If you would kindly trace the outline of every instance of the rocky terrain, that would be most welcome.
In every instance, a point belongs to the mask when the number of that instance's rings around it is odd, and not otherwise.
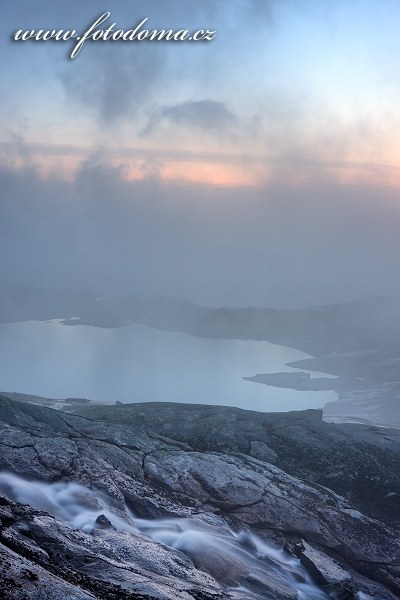
[[[400,439],[397,431],[375,427],[323,423],[320,411],[265,414],[221,407],[163,404],[152,404],[94,407],[80,405],[74,415],[0,397],[1,581],[5,599],[42,598],[140,598],[164,600],[261,599],[391,599],[400,597],[399,482]]]

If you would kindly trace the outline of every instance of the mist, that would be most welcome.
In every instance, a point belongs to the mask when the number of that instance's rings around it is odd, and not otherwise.
[[[81,326],[65,326],[57,322],[26,322],[0,324],[0,378],[3,392],[20,392],[52,399],[83,398],[109,404],[120,402],[173,402],[222,405],[261,411],[283,411],[307,408],[321,408],[323,404],[336,398],[333,391],[307,393],[294,390],[272,388],[242,379],[260,372],[295,371],[285,363],[309,358],[304,352],[263,341],[252,341],[202,338],[177,332],[161,331],[143,326],[132,325],[121,328],[109,328]],[[63,408],[63,401],[56,406]]]
[[[3,197],[0,206],[0,278],[5,282],[54,289],[86,289],[102,295],[155,294],[180,297],[208,305],[297,307],[333,303],[361,297],[399,293],[400,209],[397,189],[379,187],[308,185],[298,186],[272,184],[257,188],[221,188],[210,186],[167,182],[155,176],[139,181],[127,181],[123,169],[93,160],[84,162],[70,181],[55,175],[43,177],[33,166],[20,169],[2,168],[0,174]]]
[[[399,123],[396,93],[397,6],[390,2],[380,21],[372,4],[361,11],[358,4],[327,9],[308,0],[301,3],[251,0],[223,2],[116,2],[108,8],[91,1],[60,6],[41,0],[39,9],[24,1],[7,8],[7,37],[1,40],[8,94],[2,95],[0,110],[3,132],[0,147],[2,198],[0,205],[0,279],[7,283],[59,289],[85,289],[100,295],[141,293],[181,297],[204,305],[299,307],[339,302],[366,296],[398,294],[400,283],[398,260],[400,212],[398,197],[397,134]],[[70,44],[13,43],[12,32],[19,29],[58,28],[84,30],[102,11],[111,10],[110,21],[126,29],[146,15],[152,28],[211,28],[218,33],[210,44],[127,43],[86,43],[76,60],[69,61]]]
[[[4,93],[0,95],[0,549],[0,587],[5,597],[59,600],[74,598],[228,598],[232,600],[353,598],[359,600],[400,598],[399,557],[400,472],[400,196],[399,109],[400,3],[393,0],[318,2],[311,0],[114,0],[106,6],[102,1],[6,0],[0,44]]]

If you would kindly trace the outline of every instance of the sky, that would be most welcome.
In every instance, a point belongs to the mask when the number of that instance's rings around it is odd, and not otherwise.
[[[400,209],[400,70],[400,3],[396,0],[110,0],[105,1],[6,0],[2,12],[0,56],[3,92],[0,98],[0,281],[50,288],[85,288],[101,293],[146,293],[178,296],[209,305],[251,305],[293,307],[337,302],[365,296],[399,293]],[[86,41],[76,58],[70,58],[75,42],[14,41],[16,30],[74,29],[81,35],[104,12],[112,13],[106,23],[127,31],[147,17],[149,29],[208,29],[216,32],[215,40],[199,42],[140,42]]]

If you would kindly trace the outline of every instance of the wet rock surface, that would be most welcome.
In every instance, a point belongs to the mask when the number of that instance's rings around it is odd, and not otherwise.
[[[1,578],[7,592],[6,598],[53,598],[46,590],[57,590],[57,598],[148,598],[198,600],[233,598],[299,598],[294,586],[274,566],[269,576],[248,566],[254,547],[251,531],[267,542],[288,547],[311,575],[319,581],[320,598],[356,599],[358,591],[383,600],[400,597],[400,559],[399,524],[395,517],[396,496],[387,496],[389,490],[397,495],[399,441],[395,432],[353,425],[340,426],[323,423],[317,411],[270,415],[220,407],[169,405],[130,405],[79,409],[82,414],[71,415],[0,397],[0,470],[55,486],[82,484],[91,491],[84,502],[97,512],[98,523],[87,532],[76,520],[67,524],[53,504],[41,509],[32,508],[32,493],[24,500],[22,487],[17,500],[8,475],[0,479],[0,517],[1,521],[0,548],[3,556]],[[149,520],[163,518],[200,519],[232,547],[227,531],[249,532],[240,552],[224,554],[216,541],[213,552],[200,550],[205,538],[201,530],[189,538],[180,535],[178,547],[137,530],[122,531],[118,519],[128,519],[131,510],[135,517]],[[363,490],[356,492],[360,480],[372,490],[372,500],[363,501]],[[111,513],[96,505],[96,497],[108,498]],[[380,516],[376,507],[380,497],[383,505]]]
[[[193,450],[199,452],[215,452],[233,455],[244,454],[267,463],[272,463],[287,473],[328,488],[343,496],[362,511],[381,520],[397,523],[400,512],[400,430],[360,424],[333,424],[322,421],[322,411],[313,410],[285,413],[260,413],[237,408],[163,403],[149,403],[114,406],[87,406],[76,410],[80,415],[113,423],[130,424],[144,429],[151,434],[168,436],[187,444]]]

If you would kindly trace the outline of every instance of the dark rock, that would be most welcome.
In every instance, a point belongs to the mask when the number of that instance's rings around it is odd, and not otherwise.
[[[92,401],[90,399],[84,398],[71,397],[67,397],[66,399],[65,397],[65,402],[71,404],[88,404]]]
[[[282,372],[280,373],[260,374],[250,377],[243,377],[243,379],[249,381],[275,387],[293,389],[301,391],[323,391],[335,389],[335,379],[329,378],[312,378],[309,372]]]
[[[229,521],[237,530],[250,528],[267,539],[281,543],[305,541],[303,560],[312,572],[314,568],[335,593],[344,593],[344,583],[338,573],[349,572],[354,590],[378,589],[380,599],[391,599],[400,594],[398,521],[393,518],[390,525],[364,514],[363,507],[370,505],[355,492],[360,481],[371,487],[374,501],[398,485],[399,440],[392,431],[371,430],[363,426],[336,426],[319,421],[315,413],[262,414],[221,407],[169,405],[130,405],[79,409],[92,417],[68,414],[0,398],[0,467],[26,477],[47,481],[76,481],[106,494],[116,511],[124,509],[126,503],[138,515],[214,518],[218,527]],[[278,576],[270,584],[262,573],[245,574],[232,558],[185,550],[192,559],[134,531],[126,533],[109,528],[95,528],[92,536],[76,531],[39,511],[0,499],[0,505],[5,508],[0,540],[6,552],[12,551],[69,585],[78,586],[82,594],[103,598],[136,598],[141,594],[156,598],[238,598],[224,587],[239,583],[267,598],[290,598],[292,593]],[[347,498],[336,492],[342,478]],[[252,557],[254,550],[250,545],[243,552]],[[42,577],[29,563],[26,568]],[[15,590],[22,579],[15,579]],[[276,466],[267,461],[276,458]],[[195,567],[208,570],[208,575]],[[249,455],[256,452],[261,459]]]
[[[138,533],[117,532],[112,529],[97,529],[91,536],[70,528],[41,512],[9,503],[14,512],[15,522],[0,534],[0,550],[7,559],[7,572],[2,571],[2,577],[11,572],[9,564],[13,566],[15,575],[10,585],[10,594],[7,598],[22,598],[18,591],[32,588],[31,598],[44,598],[43,592],[51,583],[54,591],[58,590],[58,598],[93,598],[139,600],[193,600],[197,596],[191,592],[197,590],[211,600],[223,599],[224,595],[221,588],[210,576],[195,569],[191,561],[178,551],[174,551]],[[34,544],[43,550],[39,556],[28,548]],[[28,521],[29,525],[21,531],[18,527],[19,523]],[[34,574],[26,578],[27,569]],[[24,541],[29,532],[28,544]]]
[[[276,452],[269,447],[265,442],[259,440],[255,440],[250,442],[250,455],[253,457],[265,462],[272,463],[272,464],[276,463],[277,457]]]
[[[96,519],[96,524],[102,529],[110,529],[117,530],[114,526],[110,521],[105,515],[101,514]]]
[[[144,404],[126,404],[118,407],[104,406],[80,408],[78,413],[89,418],[143,428],[150,434],[154,433],[164,436],[163,440],[177,440],[188,445],[187,449],[202,452],[220,452],[228,454],[245,454],[268,463],[273,463],[286,472],[328,488],[343,496],[363,512],[382,520],[397,524],[400,511],[400,430],[380,428],[368,425],[333,424],[322,421],[322,411],[312,410],[284,413],[259,413],[236,408],[200,405],[188,405],[165,403],[148,403]],[[336,502],[333,497],[328,503]]]
[[[318,583],[325,585],[343,587],[352,581],[352,576],[349,571],[342,567],[338,561],[319,550],[303,540],[297,547],[297,553],[302,563],[307,569]]]

